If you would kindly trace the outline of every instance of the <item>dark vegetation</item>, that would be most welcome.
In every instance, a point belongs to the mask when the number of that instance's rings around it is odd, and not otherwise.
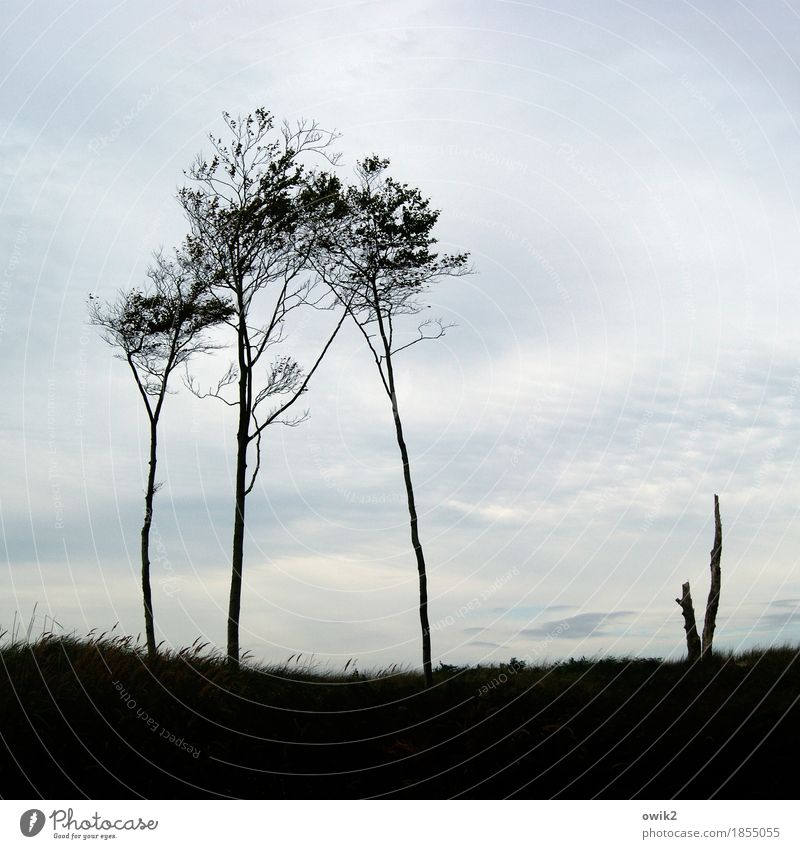
[[[245,659],[238,670],[201,646],[152,656],[128,638],[105,636],[81,640],[50,635],[33,643],[15,642],[2,649],[0,793],[4,798],[187,798],[210,797],[273,798],[453,797],[586,798],[785,798],[795,791],[785,777],[792,774],[800,755],[800,664],[796,647],[755,650],[734,656],[717,653],[703,665],[642,659],[581,659],[534,667],[517,660],[495,667],[437,667],[432,688],[422,690],[420,674],[394,669],[368,675],[349,667],[336,675],[292,662],[279,667],[255,667]]]

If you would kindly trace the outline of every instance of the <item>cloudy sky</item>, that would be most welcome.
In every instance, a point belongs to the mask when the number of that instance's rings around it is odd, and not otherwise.
[[[444,249],[472,252],[475,275],[442,283],[428,294],[433,313],[458,324],[444,339],[402,354],[398,377],[429,568],[434,658],[452,663],[606,654],[667,655],[683,652],[682,617],[674,599],[687,579],[703,614],[713,533],[713,494],[720,495],[724,531],[723,584],[717,639],[726,648],[800,639],[800,419],[798,145],[800,10],[794,0],[517,2],[493,0],[381,0],[377,2],[23,2],[4,0],[0,14],[0,324],[2,464],[0,483],[0,627],[34,616],[34,634],[54,618],[67,632],[112,627],[133,635],[142,631],[137,558],[147,442],[143,412],[130,377],[86,322],[85,297],[141,283],[152,249],[178,243],[186,229],[174,195],[191,160],[221,128],[220,112],[245,113],[261,105],[282,119],[312,118],[341,132],[343,178],[358,158],[373,151],[391,158],[395,176],[420,186],[442,211],[438,234]],[[299,651],[337,669],[353,657],[361,668],[418,663],[417,581],[390,412],[357,334],[345,332],[305,396],[311,419],[300,428],[269,431],[264,469],[249,503],[241,645],[259,658],[282,660]],[[199,637],[224,647],[231,528],[234,421],[225,407],[181,393],[170,397],[165,413],[154,538],[154,600],[159,638],[179,647]],[[303,361],[314,345],[313,322],[294,329],[291,350]],[[197,364],[203,380],[225,371],[229,353]]]

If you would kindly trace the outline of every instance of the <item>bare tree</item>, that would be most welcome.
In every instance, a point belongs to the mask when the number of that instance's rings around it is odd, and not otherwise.
[[[701,642],[698,634],[694,609],[690,589],[690,584],[687,580],[682,586],[682,596],[675,601],[681,606],[685,624],[688,658],[689,662],[694,662],[700,659],[701,653]]]
[[[439,255],[431,251],[436,242],[431,233],[440,215],[417,189],[396,181],[385,174],[390,161],[373,156],[359,163],[356,169],[357,183],[342,192],[343,203],[332,209],[333,224],[325,237],[326,252],[318,269],[361,333],[377,368],[381,385],[390,401],[397,443],[400,450],[410,523],[411,540],[417,563],[424,680],[426,687],[432,684],[432,671],[426,564],[418,526],[418,517],[409,459],[398,402],[394,356],[420,342],[441,338],[449,327],[440,319],[427,320],[418,325],[416,336],[410,339],[398,338],[397,318],[418,313],[425,307],[419,300],[429,284],[444,277],[467,274],[468,254]]]
[[[236,360],[215,386],[203,393],[193,381],[190,386],[199,397],[214,396],[237,410],[235,502],[226,652],[230,663],[238,667],[246,499],[253,487],[261,465],[262,435],[272,423],[299,424],[306,416],[289,417],[288,411],[306,389],[346,316],[344,311],[328,336],[321,342],[318,354],[307,372],[290,356],[282,354],[268,362],[268,353],[285,341],[287,320],[302,307],[323,308],[330,299],[328,290],[317,291],[317,279],[309,271],[309,259],[318,246],[318,235],[329,213],[328,204],[337,202],[339,185],[335,177],[311,170],[301,161],[313,154],[335,164],[331,146],[337,136],[305,121],[292,128],[287,123],[277,132],[272,115],[262,109],[242,119],[223,113],[229,140],[209,136],[214,153],[209,160],[199,156],[186,174],[192,183],[178,192],[190,226],[189,245],[197,279],[219,298],[230,299],[234,311],[228,322],[236,336]],[[248,474],[251,450],[255,453],[253,470]]]
[[[702,642],[698,633],[694,609],[688,581],[682,585],[682,597],[675,599],[681,607],[685,623],[688,656],[689,662],[709,660],[713,653],[713,638],[718,610],[721,586],[722,531],[718,496],[714,494],[714,505],[715,535],[711,556],[710,567],[711,577],[702,635]]]
[[[225,320],[232,310],[223,300],[210,297],[194,280],[185,257],[179,254],[168,260],[159,251],[148,271],[149,283],[143,290],[135,289],[119,293],[115,301],[109,303],[89,294],[90,321],[101,329],[104,341],[118,350],[117,357],[127,362],[147,413],[150,433],[148,474],[145,492],[145,511],[141,534],[141,579],[145,619],[145,629],[148,654],[152,657],[157,653],[151,588],[149,548],[154,496],[158,487],[156,482],[158,427],[172,373],[196,354],[209,351],[217,347],[210,342],[206,331]]]
[[[710,570],[710,587],[705,616],[702,639],[702,660],[711,659],[713,652],[713,639],[719,605],[721,586],[721,564],[722,542],[722,531],[718,496],[714,494],[714,503],[715,534],[713,547],[711,551]]]

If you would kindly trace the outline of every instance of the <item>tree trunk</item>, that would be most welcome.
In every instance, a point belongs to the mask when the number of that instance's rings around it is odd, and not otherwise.
[[[427,689],[433,685],[430,631],[428,612],[427,577],[424,555],[418,531],[418,521],[408,454],[403,432],[397,399],[393,368],[391,344],[387,334],[381,309],[376,308],[377,322],[383,346],[386,370],[384,384],[390,399],[398,444],[401,454],[410,521],[411,538],[417,562],[419,585],[419,613],[422,635],[422,648],[424,684]],[[371,285],[375,305],[380,305],[380,298],[374,278]],[[378,368],[383,379],[383,372],[378,360]]]
[[[688,656],[689,663],[695,663],[701,656],[701,644],[697,629],[694,609],[690,591],[690,584],[687,582],[682,585],[682,598],[676,598],[676,602],[681,606],[683,616],[685,620],[685,626]]]
[[[433,684],[431,653],[430,627],[428,616],[427,580],[425,559],[418,531],[418,522],[408,454],[403,432],[392,379],[391,388],[392,395],[391,399],[397,439],[401,454],[410,521],[411,538],[417,563],[419,582],[419,614],[422,633],[422,645],[423,667],[425,686],[429,688]]]
[[[145,512],[141,535],[142,592],[144,608],[146,641],[149,658],[155,657],[157,650],[154,629],[154,620],[150,576],[150,562],[149,553],[150,533],[152,521],[157,459],[157,420],[151,417],[150,426],[150,450],[148,478],[145,499]]]
[[[232,554],[232,567],[227,636],[227,654],[229,663],[238,668],[240,659],[239,630],[241,604],[243,556],[245,520],[247,452],[249,441],[250,410],[248,402],[247,371],[241,370],[240,377],[239,419],[237,434],[237,455],[235,489],[235,509]]]
[[[702,659],[710,659],[713,652],[713,637],[715,629],[721,588],[721,571],[722,531],[718,497],[715,493],[714,498],[715,526],[715,535],[710,564],[711,578],[710,590],[706,609],[702,640]]]

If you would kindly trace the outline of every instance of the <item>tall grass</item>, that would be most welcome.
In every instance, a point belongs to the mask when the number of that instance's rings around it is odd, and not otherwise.
[[[0,796],[9,797],[300,797],[422,796],[639,797],[780,796],[790,788],[779,780],[781,768],[793,769],[799,755],[800,666],[797,647],[787,645],[718,655],[704,666],[637,658],[579,658],[533,666],[514,659],[492,666],[439,665],[433,689],[423,690],[421,674],[400,666],[361,671],[355,658],[337,670],[322,665],[312,656],[291,657],[283,664],[259,665],[250,658],[234,671],[223,654],[200,640],[180,650],[164,648],[151,660],[141,642],[112,631],[79,637],[48,632],[34,639],[32,629],[19,625],[0,648],[0,731],[5,748],[0,757]]]

